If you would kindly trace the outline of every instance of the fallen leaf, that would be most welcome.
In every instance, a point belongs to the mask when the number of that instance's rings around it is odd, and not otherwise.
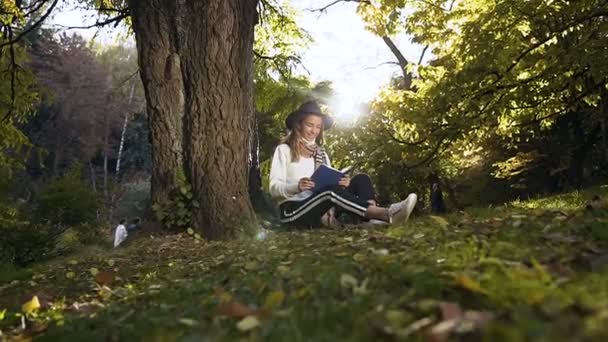
[[[353,255],[353,260],[359,262],[360,262],[366,259],[368,257],[365,254],[361,253],[357,253]]]
[[[256,311],[248,306],[237,301],[230,301],[232,302],[220,303],[218,306],[218,312],[222,315],[234,318],[242,318],[248,316],[254,315]]]
[[[188,228],[187,230],[187,234],[192,235],[194,234],[194,230],[192,228]]]
[[[253,329],[259,326],[260,325],[260,321],[254,316],[247,316],[237,323],[237,328],[241,331],[248,331]]]
[[[340,283],[342,287],[347,288],[353,288],[357,286],[358,284],[358,282],[356,278],[349,274],[342,273],[340,277]]]
[[[438,216],[433,215],[429,215],[429,219],[430,218],[442,228],[447,228],[449,224],[449,223],[445,218]]]
[[[258,267],[258,263],[255,261],[249,261],[251,262],[247,262],[244,267],[246,270],[251,271],[256,270]]]
[[[448,320],[462,317],[463,313],[458,303],[445,302],[441,302],[440,304],[439,302],[439,307],[443,320]]]
[[[70,271],[65,274],[65,275],[67,279],[71,279],[75,278],[76,274],[74,272]]]
[[[110,285],[114,282],[115,278],[115,277],[113,273],[108,271],[99,271],[95,276],[95,280],[98,284],[103,286],[106,285]]]
[[[285,297],[285,296],[284,292],[280,290],[276,290],[269,293],[265,300],[264,304],[264,308],[271,310],[276,308],[281,305]]]
[[[487,294],[487,290],[486,292],[481,286],[480,283],[466,275],[460,274],[462,275],[457,275],[454,279],[455,284],[458,286],[468,290],[472,292],[484,294]]]
[[[277,270],[281,276],[284,276],[289,272],[290,268],[286,266],[282,265],[279,265],[277,268]]]
[[[115,263],[116,262],[112,259],[109,259],[107,262],[107,264],[111,267],[113,267]]]
[[[433,323],[433,319],[429,317],[425,317],[425,318],[420,319],[412,323],[406,328],[402,330],[397,332],[398,335],[404,337],[410,335],[415,332]]]
[[[392,327],[399,327],[403,326],[405,322],[407,322],[410,318],[410,314],[407,313],[401,310],[388,310],[385,314],[385,318],[389,323]]]
[[[385,256],[389,254],[389,253],[388,249],[377,249],[371,248],[372,253],[377,256]]]
[[[199,324],[199,322],[193,319],[187,318],[180,318],[178,321],[178,322],[187,326],[191,327],[195,326]]]
[[[37,296],[33,296],[30,300],[22,305],[22,310],[25,314],[29,314],[36,310],[40,308],[40,304],[39,300]]]
[[[559,233],[549,233],[551,234],[546,234],[542,237],[548,241],[558,243],[563,243],[570,244],[575,243],[580,241],[582,240],[578,237],[570,235],[567,235]]]
[[[91,268],[90,271],[91,275],[96,276],[99,272],[100,271],[96,268]]]

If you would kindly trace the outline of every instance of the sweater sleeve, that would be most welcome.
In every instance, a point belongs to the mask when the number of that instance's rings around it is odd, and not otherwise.
[[[287,183],[287,168],[290,160],[289,149],[279,145],[275,150],[272,160],[270,172],[269,187],[270,194],[274,198],[287,198],[297,193],[298,193],[298,183]]]

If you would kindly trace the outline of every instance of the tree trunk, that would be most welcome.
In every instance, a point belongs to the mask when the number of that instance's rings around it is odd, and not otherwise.
[[[123,151],[125,138],[129,115],[129,111],[127,111],[124,116],[123,126],[122,129],[120,142],[117,157],[115,173],[115,179],[117,183],[119,180],[120,166],[122,154]],[[133,98],[135,87],[135,81],[134,81],[131,89],[128,104],[129,108]]]
[[[146,1],[130,0],[129,5],[137,44],[139,69],[145,92],[152,152],[151,200],[153,204],[161,204],[166,203],[172,190],[176,187],[176,172],[183,169],[183,112],[184,101],[183,86],[180,62],[173,32],[175,8],[174,2],[165,0],[152,0]]]
[[[252,125],[250,137],[249,171],[249,195],[254,209],[260,211],[266,209],[265,201],[263,192],[259,159],[259,143],[258,120],[258,115],[254,111],[254,117],[252,121]]]
[[[139,63],[149,111],[153,162],[152,199],[156,204],[165,200],[173,187],[175,170],[183,169],[193,188],[194,197],[201,205],[193,214],[194,226],[200,230],[207,239],[231,238],[245,224],[255,224],[255,217],[248,194],[248,163],[250,122],[253,113],[252,88],[253,29],[257,19],[256,0],[185,0],[178,3],[166,0],[140,1],[130,0],[130,6],[139,54]]]
[[[195,226],[202,230],[204,236],[211,239],[232,237],[239,230],[247,225],[255,224],[255,219],[248,192],[248,165],[250,128],[253,114],[252,81],[253,34],[257,18],[256,6],[257,0],[218,0],[204,1],[191,0],[181,8],[184,20],[179,25],[184,35],[180,40],[186,102],[185,136],[187,143],[184,156],[187,175],[193,187],[194,195],[201,204],[200,209],[193,215]]]
[[[97,192],[95,170],[91,159],[88,163],[89,165],[89,169],[91,178],[91,182],[92,186],[94,192]]]
[[[109,142],[109,136],[110,132],[109,125],[109,114],[106,112],[104,116],[104,134],[103,157],[103,188],[104,200],[107,201],[108,199],[108,164]]]

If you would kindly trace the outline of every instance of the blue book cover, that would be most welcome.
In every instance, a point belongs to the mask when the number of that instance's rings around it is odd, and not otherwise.
[[[312,181],[315,183],[315,187],[311,191],[315,192],[324,187],[332,185],[337,185],[341,178],[345,177],[345,174],[350,171],[351,167],[348,167],[341,170],[338,170],[323,164],[322,163],[315,171],[311,177]]]

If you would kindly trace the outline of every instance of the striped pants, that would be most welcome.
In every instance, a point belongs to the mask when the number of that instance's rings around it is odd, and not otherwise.
[[[281,222],[292,226],[305,227],[319,227],[321,223],[320,219],[328,210],[335,206],[338,212],[345,212],[353,216],[364,218],[366,210],[369,205],[368,200],[375,199],[375,192],[371,180],[367,174],[358,174],[352,178],[349,187],[345,188],[340,186],[331,186],[323,188],[316,192],[312,196],[300,201],[286,201],[280,205],[280,218]]]

